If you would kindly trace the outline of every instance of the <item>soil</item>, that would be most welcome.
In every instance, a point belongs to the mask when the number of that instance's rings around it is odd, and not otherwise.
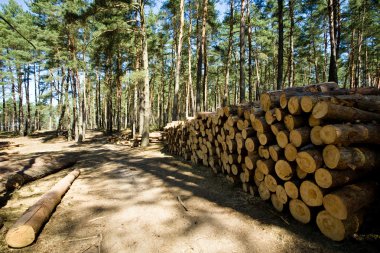
[[[155,144],[145,149],[107,143],[107,139],[99,132],[89,132],[90,138],[82,144],[68,142],[61,138],[54,138],[51,133],[40,133],[31,137],[9,138],[3,139],[19,144],[6,151],[11,155],[34,156],[44,153],[75,153],[81,159],[75,166],[26,185],[11,194],[0,210],[0,217],[6,221],[0,231],[0,252],[71,252],[75,253],[94,252],[262,252],[379,252],[379,239],[361,239],[360,235],[338,243],[325,238],[314,224],[303,225],[294,220],[289,214],[275,212],[270,203],[261,201],[259,197],[247,194],[231,186],[222,175],[213,176],[209,169],[201,166],[193,166],[177,157],[165,154],[162,145]],[[59,180],[75,168],[80,168],[81,174],[74,182],[39,235],[34,244],[22,249],[12,249],[7,247],[4,238],[7,231],[22,213]]]

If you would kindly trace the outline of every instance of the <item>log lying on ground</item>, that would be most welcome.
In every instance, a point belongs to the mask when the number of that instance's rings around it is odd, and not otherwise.
[[[13,142],[5,141],[1,141],[0,144],[0,149],[6,148],[10,146],[12,143]]]
[[[36,236],[41,228],[50,217],[52,213],[55,208],[60,202],[63,196],[68,190],[75,179],[79,176],[80,172],[79,170],[74,170],[55,185],[46,193],[32,206],[20,217],[8,232],[5,237],[7,244],[11,247],[16,248],[20,248],[25,247],[33,243],[36,238]]]
[[[380,143],[380,125],[374,125],[370,124],[366,125],[362,124],[337,124],[335,125],[329,125],[323,126],[320,132],[320,137],[324,144],[337,144],[348,145],[354,143],[373,143],[375,144]]]
[[[358,215],[353,215],[349,217],[345,220],[341,220],[333,217],[328,211],[324,210],[319,212],[316,219],[317,226],[324,235],[332,240],[337,241],[341,241],[357,232],[362,222],[362,218]]]
[[[71,155],[63,155],[59,156],[51,155],[43,155],[38,157],[37,157],[31,167],[23,170],[19,171],[8,178],[6,185],[7,190],[10,190],[18,188],[27,183],[44,177],[57,172],[63,169],[73,166],[77,161],[78,157]]]
[[[366,169],[371,169],[375,168],[380,165],[380,159],[379,152],[368,148],[358,147],[338,147],[334,145],[329,145],[324,148],[323,153],[323,158],[325,165],[331,169],[340,169],[342,170],[350,168],[353,170]]]
[[[370,203],[374,200],[376,196],[376,192],[378,188],[377,184],[374,182],[364,182],[360,183],[348,185],[331,193],[324,196],[323,201],[323,205],[328,212],[337,219],[344,220],[358,211],[362,208]]]

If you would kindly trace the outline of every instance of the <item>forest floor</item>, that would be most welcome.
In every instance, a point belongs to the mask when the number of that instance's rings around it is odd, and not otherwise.
[[[315,224],[303,225],[292,219],[290,215],[276,213],[270,204],[230,186],[223,176],[213,176],[207,168],[200,166],[192,166],[178,158],[165,154],[162,145],[156,144],[144,149],[112,144],[99,132],[89,132],[89,139],[82,144],[67,142],[60,138],[55,138],[43,133],[31,137],[9,138],[5,139],[20,145],[8,151],[27,156],[45,152],[58,153],[72,152],[80,157],[79,162],[73,167],[28,184],[13,193],[9,200],[0,208],[0,214],[6,221],[0,232],[0,252],[68,252],[73,253],[108,252],[268,252],[378,252],[379,246],[378,241],[359,240],[351,238],[339,243],[328,240],[318,230]],[[64,197],[34,244],[24,249],[14,250],[7,247],[4,238],[6,232],[21,214],[55,183],[74,168],[79,168],[81,173]],[[178,201],[179,195],[188,211]]]

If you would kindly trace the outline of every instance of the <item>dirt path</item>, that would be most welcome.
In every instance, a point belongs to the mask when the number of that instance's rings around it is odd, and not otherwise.
[[[139,148],[131,149],[124,146],[106,144],[104,138],[81,145],[61,141],[51,142],[39,137],[32,139],[15,139],[11,141],[25,143],[17,151],[25,153],[34,151],[43,152],[47,150],[61,152],[74,151],[81,155],[81,161],[74,167],[82,169],[82,173],[72,186],[34,244],[22,250],[11,250],[5,244],[4,239],[5,233],[17,218],[45,191],[66,174],[70,170],[66,170],[29,184],[18,190],[0,211],[0,216],[7,217],[5,225],[0,231],[0,252],[121,252],[288,252],[376,252],[376,245],[351,239],[341,243],[334,243],[323,237],[313,225],[303,226],[286,215],[281,216],[273,211],[269,204],[231,187],[222,176],[212,177],[210,172],[205,167],[192,167],[188,164],[161,152],[162,147],[158,145],[152,146],[145,150]],[[177,201],[179,195],[188,211]]]

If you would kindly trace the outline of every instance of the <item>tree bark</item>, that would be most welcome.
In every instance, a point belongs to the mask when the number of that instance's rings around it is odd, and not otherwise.
[[[201,110],[201,87],[202,77],[203,57],[205,44],[206,36],[206,24],[207,18],[208,4],[208,0],[203,0],[202,22],[202,24],[201,39],[199,41],[198,48],[198,52],[197,73],[196,94],[196,112],[202,111]],[[199,19],[197,19],[197,27],[199,27],[198,25]],[[198,29],[197,30],[199,33]]]
[[[150,95],[149,74],[148,55],[148,51],[147,38],[145,28],[145,23],[144,4],[144,0],[140,0],[140,19],[141,23],[142,43],[143,46],[142,51],[143,55],[142,60],[143,69],[144,73],[144,119],[142,135],[141,144],[142,147],[145,147],[149,145],[149,136],[150,114]]]
[[[245,26],[246,28],[245,20],[245,16],[246,0],[241,0],[241,12],[240,33],[240,77],[239,81],[240,93],[239,99],[241,104],[245,102]]]
[[[29,92],[30,84],[30,69],[28,64],[26,71],[27,71],[27,78],[25,84],[25,91],[27,110],[27,117],[25,127],[24,135],[28,135],[30,134],[31,116],[31,112],[29,95],[30,91]]]
[[[337,83],[338,83],[338,71],[337,64],[339,48],[340,34],[340,30],[338,25],[337,24],[338,19],[339,21],[338,12],[339,0],[328,0],[328,12],[329,22],[330,44],[330,55],[329,74],[328,81],[333,81]]]
[[[185,117],[186,119],[189,115],[189,106],[193,104],[191,103],[190,102],[190,95],[192,92],[193,87],[192,80],[192,50],[191,46],[192,46],[191,42],[192,28],[191,6],[191,1],[189,1],[189,20],[188,39],[188,81],[186,93],[186,108]]]
[[[175,121],[178,119],[178,111],[179,107],[178,102],[178,95],[180,83],[180,78],[181,58],[182,49],[183,37],[184,15],[184,0],[180,0],[180,6],[179,4],[180,9],[179,20],[180,20],[179,25],[178,42],[176,56],[175,80],[175,86],[174,90],[172,120]]]
[[[23,136],[24,134],[24,120],[23,101],[23,91],[22,82],[23,82],[22,78],[23,74],[20,67],[17,67],[17,73],[18,91],[19,106],[18,108],[19,112],[18,113],[18,130],[19,134]]]
[[[233,0],[230,0],[230,11],[229,30],[228,48],[227,51],[227,59],[225,67],[225,75],[224,90],[224,94],[223,99],[222,106],[227,106],[228,102],[228,88],[230,72],[231,58],[232,50],[232,46],[233,40],[232,42],[233,34],[233,26],[234,2]]]
[[[278,19],[278,46],[277,65],[277,90],[278,90],[282,89],[283,85],[283,43],[284,39],[283,38],[284,34],[283,17],[283,0],[277,0],[278,6],[278,11],[277,15]]]
[[[289,0],[289,15],[290,21],[289,40],[289,53],[288,70],[289,68],[288,83],[289,87],[293,87],[294,83],[294,44],[293,37],[295,21],[294,20],[294,7],[295,1],[293,0]]]

